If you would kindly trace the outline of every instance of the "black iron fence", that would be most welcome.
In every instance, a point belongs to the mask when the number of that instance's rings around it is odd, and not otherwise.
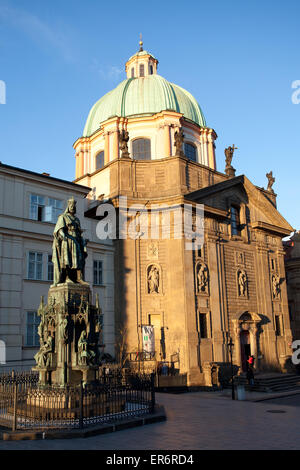
[[[82,428],[100,423],[107,423],[126,418],[147,414],[153,412],[155,403],[154,382],[154,374],[146,375],[125,373],[120,370],[115,370],[107,374],[100,374],[97,380],[90,384],[74,386],[58,387],[53,386],[41,387],[38,383],[38,375],[31,373],[0,376],[0,424],[13,430],[21,429]]]

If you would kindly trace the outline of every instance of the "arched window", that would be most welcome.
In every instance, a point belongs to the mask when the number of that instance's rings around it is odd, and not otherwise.
[[[139,69],[140,73],[140,77],[144,77],[144,64],[140,64]]]
[[[96,170],[99,169],[101,169],[104,165],[104,151],[102,151],[96,155]]]
[[[132,154],[134,159],[139,160],[151,160],[151,143],[150,139],[146,139],[140,138],[139,139],[135,139],[132,143]]]
[[[187,143],[185,143],[185,154],[187,158],[195,162],[197,162],[197,152],[196,148],[193,144]]]
[[[134,78],[134,68],[131,68],[131,78]]]
[[[150,64],[149,69],[149,74],[152,75],[153,73],[153,65]]]

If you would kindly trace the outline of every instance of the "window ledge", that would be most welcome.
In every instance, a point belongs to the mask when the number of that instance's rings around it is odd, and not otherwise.
[[[25,219],[30,221],[33,222],[38,223],[47,224],[52,226],[56,224],[56,222],[46,221],[39,220],[33,219],[32,220],[29,216],[29,218]]]
[[[236,241],[245,241],[244,238],[240,235],[231,235],[231,240]]]
[[[54,282],[52,281],[44,280],[34,279],[24,278],[23,280],[27,282],[37,282],[45,284],[50,284]]]

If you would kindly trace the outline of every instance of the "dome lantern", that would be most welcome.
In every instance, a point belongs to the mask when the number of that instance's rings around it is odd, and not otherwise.
[[[142,36],[139,43],[140,48],[138,52],[129,58],[125,65],[125,70],[128,78],[140,78],[149,76],[157,73],[157,67],[158,61],[152,54],[147,51],[146,52],[143,48]]]

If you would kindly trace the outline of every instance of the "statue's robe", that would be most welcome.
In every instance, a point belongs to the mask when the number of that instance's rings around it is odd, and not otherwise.
[[[83,271],[85,258],[85,249],[81,233],[80,221],[77,217],[67,212],[65,212],[59,216],[53,234],[54,235],[53,246],[52,261],[54,265],[54,284],[61,282],[61,278],[62,270],[66,269],[79,270]],[[64,233],[65,238],[62,237]]]

